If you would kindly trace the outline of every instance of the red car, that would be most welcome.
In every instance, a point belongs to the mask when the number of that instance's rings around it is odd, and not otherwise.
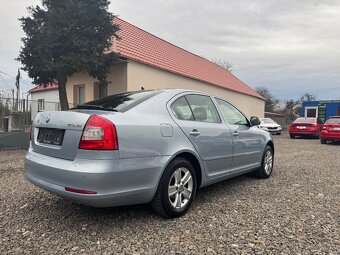
[[[340,116],[332,116],[327,120],[321,130],[320,136],[320,140],[322,144],[326,144],[328,140],[329,141],[340,141]]]
[[[290,125],[289,130],[290,138],[294,139],[297,136],[312,136],[319,137],[323,124],[322,120],[318,118],[303,117],[297,119]]]

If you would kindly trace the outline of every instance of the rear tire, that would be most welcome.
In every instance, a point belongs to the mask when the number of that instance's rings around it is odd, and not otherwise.
[[[270,177],[272,173],[274,162],[274,156],[273,149],[269,146],[267,145],[263,154],[262,159],[261,167],[254,171],[255,176],[261,179],[266,179]]]
[[[295,135],[294,134],[290,134],[290,138],[293,139],[295,139]]]
[[[320,140],[321,144],[326,144],[327,142],[327,140],[321,139]]]
[[[168,218],[172,218],[179,217],[183,215],[189,210],[194,199],[196,194],[197,184],[196,175],[193,167],[191,163],[187,160],[183,158],[175,158],[166,168],[160,180],[159,185],[154,198],[151,203],[151,205],[155,212],[163,216]]]

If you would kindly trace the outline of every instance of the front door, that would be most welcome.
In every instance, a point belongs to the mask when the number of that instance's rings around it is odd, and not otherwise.
[[[221,120],[214,104],[209,96],[195,94],[191,94],[180,97],[171,106],[171,110],[175,117],[175,121],[183,131],[194,146],[203,162],[208,178],[221,176],[228,173],[230,170],[232,159],[232,139],[230,130]]]
[[[232,161],[231,172],[239,172],[244,171],[258,167],[261,163],[263,146],[261,138],[259,134],[259,129],[256,127],[251,127],[246,117],[236,108],[232,105],[225,101],[220,99],[216,99],[218,105],[226,122],[228,123],[232,134],[233,140],[233,159]]]

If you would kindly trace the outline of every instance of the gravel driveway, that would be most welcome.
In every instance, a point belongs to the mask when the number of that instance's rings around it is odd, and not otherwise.
[[[199,190],[195,203],[187,215],[178,219],[169,220],[156,216],[147,205],[100,209],[78,205],[55,197],[35,187],[26,181],[23,175],[23,159],[25,151],[20,150],[0,151],[0,254],[221,254],[340,254],[340,144],[321,145],[319,140],[309,139],[290,140],[286,134],[281,136],[274,136],[276,148],[276,159],[273,177],[267,180],[259,180],[246,175]]]

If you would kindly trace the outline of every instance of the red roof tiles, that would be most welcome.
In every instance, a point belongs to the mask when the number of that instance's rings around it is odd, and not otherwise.
[[[39,85],[35,87],[28,91],[28,93],[32,93],[36,92],[50,90],[59,88],[58,87],[58,85],[56,84],[49,84],[45,86],[43,85]]]
[[[235,76],[221,67],[207,60],[170,43],[151,34],[119,18],[115,18],[114,23],[119,25],[121,30],[117,33],[121,39],[114,39],[113,46],[113,50],[123,57],[174,73],[195,79],[241,93],[253,96],[265,100],[260,95]]]

